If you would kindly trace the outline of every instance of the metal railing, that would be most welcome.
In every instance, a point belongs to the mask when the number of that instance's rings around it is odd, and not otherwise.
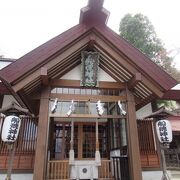
[[[120,157],[112,157],[113,161],[112,166],[114,179],[117,180],[130,180],[129,172],[128,157],[124,156]]]
[[[165,150],[165,154],[166,164],[167,168],[180,168],[180,154],[179,154],[177,149],[167,149]]]

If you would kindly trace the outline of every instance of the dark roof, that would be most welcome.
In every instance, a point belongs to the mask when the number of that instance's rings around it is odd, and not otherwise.
[[[87,27],[81,24],[75,26],[45,43],[26,54],[20,58],[15,62],[4,68],[0,71],[0,76],[8,82],[11,83],[20,77],[28,72],[32,69],[36,67],[37,68],[44,63],[46,63],[46,61],[49,57],[54,56],[58,52],[64,48],[71,42],[76,40],[76,38],[80,36],[87,31]]]
[[[167,100],[171,100],[180,101],[180,90],[170,90],[168,91],[167,91],[161,99]]]
[[[12,94],[10,92],[5,85],[1,82],[0,83],[0,95],[7,95]]]
[[[5,62],[12,62],[16,61],[16,59],[10,58],[5,58],[1,56],[0,57],[0,61]]]
[[[94,41],[94,46],[95,50],[100,49],[100,54],[102,51],[102,58],[100,66],[105,69],[107,73],[111,71],[118,79],[121,79],[117,76],[124,75],[124,82],[129,82],[133,78],[134,74],[139,72],[143,74],[143,76],[162,92],[162,94],[169,90],[177,84],[177,82],[157,65],[147,57],[141,52],[121,37],[106,26],[106,24],[109,14],[107,10],[102,7],[104,0],[89,0],[88,6],[82,9],[81,11],[79,24],[75,26],[38,47],[28,53],[0,71],[0,79],[4,80],[11,86],[15,85],[30,74],[34,72],[42,67],[58,56],[77,43],[86,38],[86,41],[81,41],[87,44],[82,44],[81,50],[77,50],[75,56],[70,57],[66,62],[67,64],[68,62],[69,70],[75,66],[72,66],[72,61],[76,65],[80,64],[80,60],[75,60],[80,58],[80,52],[89,42]],[[155,97],[156,93],[148,89],[146,84],[141,83],[136,86],[138,91],[136,95],[142,97],[143,101],[147,99],[146,103],[150,101],[152,96]],[[37,79],[31,79],[31,83],[27,84],[24,83],[26,87],[23,89],[29,93],[34,88],[41,85],[40,75],[39,73]],[[48,78],[53,78],[55,73],[60,70],[58,69],[62,61],[59,61],[57,68],[55,64],[53,68],[48,69]],[[112,49],[114,51],[111,53],[116,53],[123,57],[123,61],[112,57],[114,55],[110,53],[106,50],[104,50],[103,43]],[[130,72],[127,67],[121,65],[121,61],[126,64],[130,65],[134,67],[134,72]],[[139,92],[142,88],[146,92]],[[96,38],[99,39],[96,42]],[[123,70],[121,73],[121,69]],[[31,84],[31,88],[29,87]]]
[[[178,116],[177,113],[172,112],[168,110],[163,106],[164,107],[162,107],[155,112],[154,112],[146,117],[145,116],[145,120],[147,118],[165,118],[171,116]]]
[[[19,78],[23,75],[30,71],[31,69],[36,68],[47,62],[46,60],[56,55],[65,48],[71,42],[76,40],[80,36],[86,33],[92,27],[85,26],[84,24],[80,24],[72,28],[47,42],[33,50],[2,70],[0,72],[0,76],[10,83],[11,83]],[[107,39],[121,52],[130,59],[133,64],[142,72],[143,72],[149,76],[155,81],[163,88],[167,91],[176,85],[178,83],[174,79],[165,72],[158,66],[147,57],[118,35],[106,26],[100,26],[96,25],[94,28],[100,32]]]

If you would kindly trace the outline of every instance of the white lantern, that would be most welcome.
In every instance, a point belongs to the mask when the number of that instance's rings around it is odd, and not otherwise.
[[[2,130],[1,139],[2,137],[2,141],[7,142],[15,142],[18,136],[21,123],[21,121],[19,117],[12,115],[8,116],[4,119],[4,121]]]
[[[172,142],[172,128],[170,122],[167,120],[160,120],[156,122],[156,130],[158,138],[160,143],[168,143]]]

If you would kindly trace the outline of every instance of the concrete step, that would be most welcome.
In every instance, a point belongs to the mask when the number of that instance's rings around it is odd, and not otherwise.
[[[171,180],[180,180],[180,170],[170,170],[172,171],[168,171],[169,177],[170,175]]]

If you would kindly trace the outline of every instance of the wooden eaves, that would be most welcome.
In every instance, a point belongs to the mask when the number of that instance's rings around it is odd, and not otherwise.
[[[38,90],[42,84],[47,84],[53,80],[58,79],[73,68],[80,64],[80,51],[89,49],[100,52],[100,68],[101,68],[110,75],[118,82],[125,83],[134,93],[137,99],[136,104],[137,108],[141,107],[154,99],[163,97],[165,93],[177,84],[177,82],[153,62],[142,53],[121,37],[106,26],[107,20],[109,16],[109,12],[102,7],[103,0],[96,1],[94,0],[90,0],[88,6],[81,9],[79,24],[75,26],[54,38],[33,50],[17,60],[17,61],[6,67],[0,71],[0,77],[6,81],[10,85],[13,90],[32,111],[33,103],[31,98],[31,94]]]

